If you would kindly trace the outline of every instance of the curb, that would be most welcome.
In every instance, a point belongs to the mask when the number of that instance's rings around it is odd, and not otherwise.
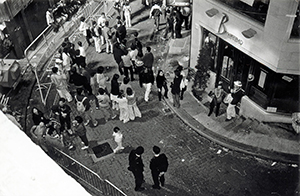
[[[166,103],[173,112],[186,124],[199,134],[204,137],[215,143],[216,143],[224,147],[240,152],[259,157],[282,162],[290,163],[294,163],[298,164],[300,159],[299,155],[285,153],[273,151],[274,150],[268,150],[244,144],[237,142],[236,141],[215,133],[211,130],[207,128],[196,120],[191,116],[185,110],[180,108],[178,109],[174,108],[170,100],[165,100]],[[194,99],[194,97],[189,90],[188,92]],[[184,113],[188,116],[189,117],[185,117]]]

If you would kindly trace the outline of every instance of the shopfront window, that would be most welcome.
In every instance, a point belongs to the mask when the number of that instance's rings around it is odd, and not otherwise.
[[[232,75],[234,62],[233,59],[233,48],[231,46],[227,45],[226,44],[224,51],[224,53],[222,65],[221,76],[223,76],[225,79],[230,80],[230,78]]]
[[[295,15],[295,18],[291,33],[291,38],[300,38],[300,23],[299,18],[300,20],[299,16],[300,18],[299,14],[300,15],[299,11],[300,3],[298,4],[298,8]]]
[[[266,20],[269,3],[269,0],[218,0],[220,1],[231,7],[235,9],[235,11],[242,13],[251,17],[260,22],[265,23]]]

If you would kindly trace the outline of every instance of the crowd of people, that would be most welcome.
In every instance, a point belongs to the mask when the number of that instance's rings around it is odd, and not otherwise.
[[[85,37],[88,47],[94,46],[96,52],[99,53],[105,52],[112,55],[118,67],[118,72],[113,74],[112,78],[107,77],[104,66],[98,66],[93,70],[87,66],[86,49],[81,41],[72,44],[69,39],[65,38],[58,52],[55,56],[55,63],[52,68],[51,81],[54,85],[60,98],[57,105],[52,106],[51,111],[51,115],[44,115],[39,109],[35,108],[31,111],[34,124],[30,132],[40,145],[45,149],[45,138],[55,140],[57,140],[56,145],[66,146],[70,149],[74,147],[72,140],[72,136],[76,135],[81,138],[83,145],[82,150],[87,149],[89,145],[86,136],[86,130],[85,126],[97,127],[98,123],[95,114],[95,110],[101,111],[106,122],[119,116],[119,120],[125,123],[142,117],[142,114],[137,104],[137,98],[135,92],[131,84],[132,81],[139,80],[140,87],[145,89],[144,98],[144,102],[149,102],[151,91],[155,82],[157,88],[159,102],[164,98],[168,100],[168,82],[164,74],[163,70],[155,70],[153,65],[155,57],[150,46],[145,45],[140,41],[138,32],[133,33],[134,39],[127,41],[127,28],[132,27],[130,18],[131,8],[129,2],[125,1],[116,1],[115,6],[119,4],[122,8],[120,15],[116,17],[116,25],[111,26],[112,19],[103,11],[97,20],[88,21],[83,17],[80,18],[79,32]],[[170,86],[173,97],[175,107],[180,107],[179,100],[183,98],[183,93],[186,88],[184,73],[179,65],[174,72],[176,76]],[[154,3],[150,13],[154,11],[158,6],[161,11],[160,4]],[[71,104],[75,104],[76,110],[72,109]],[[164,96],[161,95],[164,88]],[[123,77],[122,82],[118,80]],[[122,145],[117,148],[122,149]],[[51,116],[46,119],[45,116]]]

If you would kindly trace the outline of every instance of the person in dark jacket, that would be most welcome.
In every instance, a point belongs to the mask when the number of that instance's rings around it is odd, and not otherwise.
[[[143,177],[144,166],[141,155],[144,153],[144,148],[141,146],[138,147],[130,152],[129,157],[129,165],[128,170],[132,172],[134,176],[135,180],[135,191],[141,191],[145,189],[146,188],[142,187],[142,183],[144,182],[144,175]]]
[[[111,89],[110,98],[112,102],[112,109],[117,109],[117,110],[119,109],[118,105],[117,98],[120,93],[120,89],[119,87],[120,85],[118,81],[119,77],[119,75],[118,74],[114,74],[112,79],[111,82]]]
[[[144,66],[153,70],[154,56],[152,52],[151,51],[151,47],[147,46],[146,49],[147,51],[143,57],[142,60],[144,64]]]
[[[77,87],[81,87],[81,86],[86,90],[87,90],[90,95],[92,94],[92,89],[87,78],[83,76],[78,73],[77,74],[77,70],[76,67],[72,67],[71,71],[70,72],[70,77],[69,81],[72,85],[73,84]]]
[[[160,154],[160,149],[158,146],[154,146],[153,149],[154,157],[151,159],[150,164],[150,168],[154,185],[151,187],[155,189],[160,189],[160,183],[162,187],[165,183],[165,179],[164,175],[167,170],[168,166],[168,162],[167,158],[165,154]]]
[[[162,88],[164,88],[164,96],[167,100],[168,99],[168,95],[167,97],[168,92],[167,81],[165,77],[164,72],[161,70],[159,70],[156,78],[156,84],[158,89],[158,93],[159,101],[161,101],[162,95]]]
[[[80,116],[76,116],[75,119],[72,124],[73,124],[75,134],[80,137],[80,138],[84,144],[84,146],[80,149],[84,150],[88,148],[89,147],[89,143],[87,138],[86,133],[87,132],[85,126],[83,124],[83,118]]]
[[[236,114],[236,110],[235,108],[237,104],[241,101],[241,99],[244,95],[244,91],[242,89],[242,85],[241,81],[235,81],[234,83],[234,87],[231,91],[232,101],[229,103],[226,111],[227,117],[225,121],[229,121],[233,118],[235,118]]]
[[[34,125],[38,125],[41,123],[39,122],[44,122],[45,125],[49,123],[50,121],[49,119],[45,118],[43,112],[42,112],[38,109],[35,107],[33,107],[32,110],[32,117],[34,124]]]
[[[179,9],[175,9],[175,27],[174,25],[175,31],[175,38],[182,38],[182,34],[181,34],[183,19],[182,15]]]
[[[145,88],[145,94],[144,99],[147,103],[149,101],[149,97],[151,90],[151,88],[154,83],[154,75],[152,69],[145,67],[140,73],[139,78],[140,86]]]
[[[80,115],[82,115],[86,121],[84,124],[86,127],[89,124],[90,120],[93,122],[94,127],[96,127],[98,125],[98,121],[95,119],[95,115],[92,114],[93,111],[92,110],[90,103],[90,99],[83,94],[83,92],[84,92],[82,88],[77,88],[77,94],[75,96],[76,105],[79,102],[83,103],[85,110],[83,111],[78,111]]]
[[[54,105],[52,108],[53,113],[58,116],[59,120],[61,125],[59,131],[60,131],[59,135],[65,130],[65,126],[67,127],[68,131],[69,132],[71,128],[71,118],[70,120],[71,108],[66,103],[66,99],[64,98],[60,98],[58,104],[59,105]]]
[[[139,35],[138,32],[134,32],[134,38],[135,36],[133,43],[135,46],[135,47],[138,51],[137,57],[138,56],[139,57],[143,57],[143,53],[142,49],[143,47],[141,42],[139,41],[138,36]]]
[[[171,91],[173,98],[173,106],[179,108],[180,106],[180,84],[182,79],[182,75],[180,75],[180,71],[176,69],[175,72],[174,70],[175,76],[173,82],[171,84]]]
[[[122,56],[127,54],[126,51],[122,50],[120,46],[120,43],[115,43],[113,46],[113,55],[115,60],[118,65],[118,67],[120,75],[123,75],[124,74],[123,67],[123,62],[121,56],[122,58]]]
[[[118,23],[117,21],[116,35],[118,42],[121,43],[126,37],[127,32],[125,26],[119,21]]]

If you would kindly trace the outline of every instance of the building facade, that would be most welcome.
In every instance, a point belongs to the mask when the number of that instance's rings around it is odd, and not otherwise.
[[[240,109],[243,115],[258,118],[263,121],[283,121],[278,114],[288,116],[292,113],[300,111],[299,96],[299,77],[300,73],[299,58],[299,2],[291,0],[198,0],[193,2],[193,17],[192,34],[190,67],[195,67],[200,50],[203,45],[209,43],[212,49],[212,57],[214,61],[214,65],[211,69],[211,79],[213,87],[218,81],[223,81],[224,89],[228,92],[234,81],[238,80],[242,82],[246,96],[243,97]]]
[[[0,22],[1,26],[0,31],[0,58],[3,58],[8,55],[7,59],[8,58],[18,59],[24,57],[24,51],[29,44],[44,30],[47,26],[45,15],[46,10],[54,4],[57,0],[0,0]]]

